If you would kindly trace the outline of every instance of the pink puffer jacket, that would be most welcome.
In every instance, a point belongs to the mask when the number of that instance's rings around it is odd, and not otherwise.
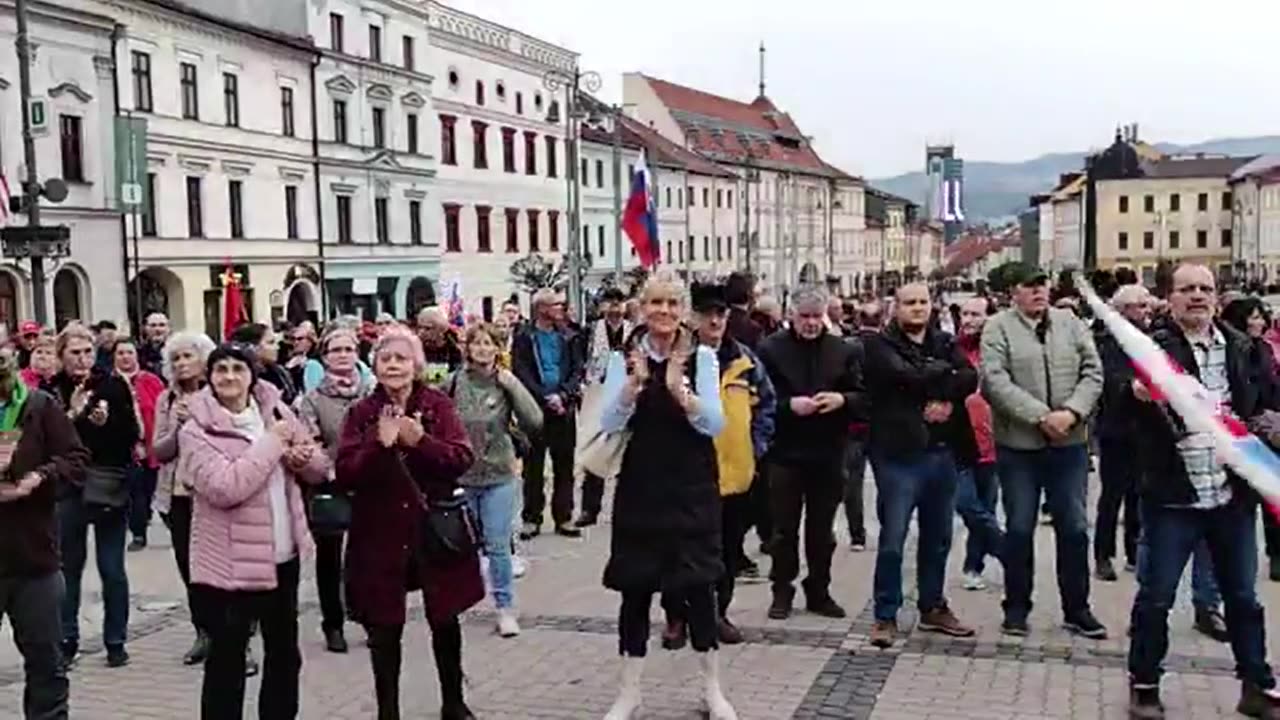
[[[254,442],[233,426],[231,416],[207,387],[190,398],[189,405],[191,417],[180,432],[180,476],[190,482],[193,498],[193,513],[190,546],[191,582],[226,590],[273,590],[277,584],[269,484],[273,474],[283,461],[285,445],[270,429]],[[285,468],[287,497],[294,538],[300,554],[310,553],[313,547],[298,479],[316,484],[327,477],[329,464],[326,452],[314,452],[310,464],[296,475]],[[279,412],[280,422],[286,422],[300,442],[310,439],[304,427],[281,401],[279,391],[268,382],[257,381],[253,392],[268,427]]]

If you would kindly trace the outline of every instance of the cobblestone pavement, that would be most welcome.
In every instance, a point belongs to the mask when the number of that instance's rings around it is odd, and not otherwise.
[[[987,570],[990,589],[970,593],[959,587],[959,566],[964,530],[957,521],[948,585],[949,602],[962,619],[980,628],[977,638],[954,640],[914,630],[914,572],[906,570],[907,607],[899,619],[907,638],[891,651],[878,651],[867,644],[874,551],[851,553],[843,527],[833,569],[833,595],[850,610],[850,620],[829,620],[798,612],[787,622],[767,621],[768,585],[758,582],[741,586],[731,614],[746,631],[748,642],[723,651],[726,690],[743,720],[850,718],[881,720],[1056,718],[1118,718],[1126,716],[1125,627],[1134,589],[1132,576],[1093,585],[1094,609],[1112,633],[1108,641],[1075,639],[1060,628],[1050,527],[1040,527],[1037,548],[1039,563],[1031,636],[1017,640],[999,634],[1001,585],[998,567]],[[602,718],[616,687],[615,597],[598,582],[608,546],[607,524],[580,541],[542,536],[524,549],[532,570],[517,586],[525,633],[512,641],[496,637],[487,607],[469,614],[464,626],[468,700],[482,720]],[[72,675],[73,718],[91,720],[196,718],[200,671],[180,665],[192,636],[164,531],[157,524],[151,548],[128,557],[134,599],[129,667],[111,671],[95,642],[102,618],[94,568],[86,571],[85,654]],[[310,571],[303,585],[303,719],[364,720],[374,717],[371,674],[360,628],[348,626],[351,654],[331,655],[323,649]],[[1238,691],[1228,649],[1193,632],[1185,585],[1171,622],[1171,654],[1163,692],[1172,718],[1231,718]],[[667,653],[654,642],[646,670],[641,720],[702,718],[696,660],[692,652]],[[419,610],[406,637],[403,707],[407,718],[436,718],[439,696],[426,628]],[[22,670],[7,629],[0,636],[0,719],[19,718]],[[1261,578],[1259,585],[1272,629],[1277,627],[1280,587]],[[868,509],[873,508],[873,483],[867,482]],[[258,681],[251,680],[249,695],[256,696]],[[1272,633],[1272,655],[1280,647]],[[655,635],[660,615],[655,601]]]

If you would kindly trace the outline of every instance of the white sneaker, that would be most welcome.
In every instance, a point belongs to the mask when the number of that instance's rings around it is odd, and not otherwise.
[[[497,631],[500,636],[504,638],[510,638],[518,636],[521,631],[514,609],[508,608],[498,610]]]
[[[527,562],[520,555],[513,555],[511,559],[513,577],[518,579],[526,575],[528,568]]]
[[[704,685],[704,703],[710,720],[739,720],[736,712],[724,695],[720,681],[719,674],[718,651],[712,650],[698,655],[700,655]]]
[[[965,590],[975,591],[984,590],[987,586],[982,576],[976,573],[965,573],[963,577],[963,581],[962,585]]]
[[[630,720],[639,709],[642,701],[641,694],[641,680],[644,664],[644,658],[623,657],[622,662],[620,690],[617,698],[606,715],[604,720]]]

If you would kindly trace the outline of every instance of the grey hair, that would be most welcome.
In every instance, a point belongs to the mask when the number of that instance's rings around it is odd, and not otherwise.
[[[639,297],[643,301],[656,292],[665,292],[673,294],[682,306],[688,306],[688,288],[678,272],[669,268],[658,270],[647,278],[639,293]]]
[[[1119,310],[1129,305],[1147,301],[1150,297],[1149,291],[1143,286],[1139,284],[1132,284],[1122,286],[1118,288],[1111,299],[1111,306],[1115,309]]]
[[[448,325],[448,317],[444,310],[438,306],[429,306],[421,309],[416,317],[420,325],[425,321],[437,322],[441,324]]]
[[[560,293],[552,288],[541,288],[533,294],[531,301],[531,308],[536,309],[541,306],[555,303],[560,297]]]
[[[791,297],[791,308],[793,312],[797,311],[800,307],[809,307],[816,306],[821,307],[824,311],[828,306],[829,298],[829,294],[826,290],[819,286],[813,285],[805,285],[796,289]]]
[[[174,376],[173,361],[175,356],[182,350],[191,350],[198,356],[202,363],[206,361],[217,345],[205,334],[193,331],[181,331],[170,336],[163,347],[162,352],[162,371],[165,378],[172,380]]]

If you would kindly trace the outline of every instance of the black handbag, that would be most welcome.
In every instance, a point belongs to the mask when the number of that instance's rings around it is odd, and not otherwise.
[[[397,450],[396,455],[407,479],[418,498],[422,508],[418,546],[418,550],[425,561],[435,564],[445,564],[477,553],[479,548],[479,525],[468,504],[463,490],[459,487],[447,498],[429,501],[413,478],[402,452]]]
[[[331,485],[326,484],[315,491],[311,496],[308,505],[308,517],[313,534],[326,536],[341,535],[351,527],[352,509],[350,497],[334,490]]]

